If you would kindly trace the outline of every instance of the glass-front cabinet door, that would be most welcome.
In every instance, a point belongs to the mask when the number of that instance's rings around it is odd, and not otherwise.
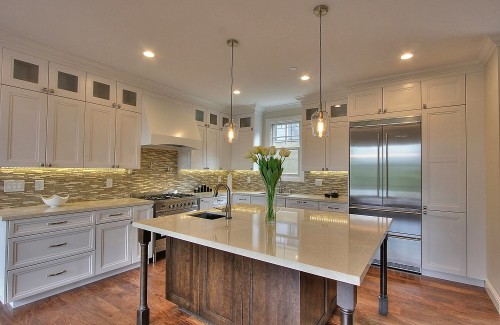
[[[235,116],[235,120],[239,123],[240,131],[248,131],[253,130],[253,115],[240,115],[236,117]]]
[[[195,120],[198,126],[202,126],[202,127],[206,126],[206,117],[207,113],[205,109],[200,108],[196,108],[195,111]]]
[[[91,74],[87,74],[86,101],[93,103],[108,106],[115,107],[117,106],[116,97],[116,81],[111,79]]]
[[[86,73],[83,71],[62,65],[50,61],[49,68],[49,93],[58,96],[85,101],[85,87]]]
[[[2,70],[2,83],[7,85],[39,92],[48,92],[48,61],[25,54],[7,49],[3,49]]]
[[[219,119],[219,115],[217,112],[211,111],[207,111],[208,117],[208,127],[212,128],[213,129],[219,129],[220,127]]]
[[[117,108],[129,111],[138,113],[142,113],[142,93],[141,89],[123,83],[117,82]]]

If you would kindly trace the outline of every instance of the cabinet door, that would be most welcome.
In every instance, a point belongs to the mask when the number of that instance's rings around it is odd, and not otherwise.
[[[84,133],[85,103],[81,101],[77,100],[54,96],[49,96],[48,101],[47,134],[46,157],[46,163],[51,167],[71,167],[75,168],[84,166]]]
[[[134,227],[130,227],[131,231],[130,237],[131,263],[135,263],[140,262],[140,258],[141,252],[140,245],[138,242],[138,230],[140,229]],[[153,218],[153,210],[151,206],[133,206],[133,215],[134,221],[139,221]],[[152,258],[151,242],[148,246],[148,258]]]
[[[220,130],[216,129],[206,128],[206,168],[212,170],[220,170],[219,163],[219,136]]]
[[[218,112],[212,111],[207,111],[207,115],[208,119],[207,123],[209,128],[216,129],[220,129],[221,125],[220,117]]]
[[[204,127],[207,126],[207,122],[208,118],[207,117],[207,113],[206,109],[198,108],[196,108],[195,111],[195,120],[198,126]]]
[[[2,76],[2,83],[8,85],[35,91],[40,92],[48,92],[48,61],[41,59],[22,53],[13,51],[5,48],[3,51]]]
[[[253,139],[253,131],[240,131],[238,135],[237,139],[235,143],[231,145],[232,165],[232,170],[253,170],[253,164],[251,160],[245,158],[246,153],[252,148],[254,144]]]
[[[44,166],[45,162],[46,133],[47,111],[47,95],[38,92],[6,86],[2,86],[1,90],[0,113],[0,166],[7,167],[33,167]]]
[[[242,204],[250,204],[251,200],[251,197],[247,195],[233,195],[233,203],[235,204],[239,203]]]
[[[465,110],[464,106],[423,110],[422,133],[422,204],[424,209],[455,212],[466,212],[466,139]]]
[[[312,133],[312,129],[310,125],[302,126],[302,170],[307,171],[320,171],[325,169],[326,161],[326,142],[325,138],[320,138],[314,137]]]
[[[224,114],[220,114],[220,120],[221,124],[220,127],[223,128],[228,122],[229,124],[230,119],[230,115]]]
[[[206,142],[207,128],[203,126],[199,126],[198,129],[200,135],[202,146],[202,148],[197,150],[191,150],[191,169],[205,169],[206,165]]]
[[[387,86],[383,87],[383,112],[397,112],[402,111],[417,110],[421,109],[421,95],[420,82],[415,82],[411,83],[407,83],[395,85]]]
[[[347,110],[347,99],[343,99],[345,100],[337,100],[328,102],[325,104],[326,108],[329,113],[331,118],[331,122],[333,122],[348,121]]]
[[[84,71],[64,66],[56,63],[50,62],[49,67],[49,93],[57,96],[75,99],[85,101],[85,96],[86,74]]]
[[[100,274],[122,267],[126,266],[131,264],[131,253],[129,247],[129,241],[131,222],[132,221],[127,220],[121,221],[96,225],[96,274]]]
[[[327,140],[327,169],[333,171],[349,171],[349,126],[348,122],[335,122],[330,124],[330,134]]]
[[[286,207],[303,209],[314,210],[318,210],[319,208],[319,202],[306,200],[298,199],[286,199]]]
[[[118,82],[117,85],[117,108],[129,111],[138,113],[142,113],[142,93],[141,89],[125,84]]]
[[[267,200],[265,196],[251,196],[250,199],[250,204],[262,205],[266,205],[267,201],[266,203]]]
[[[106,168],[110,168],[114,167],[115,149],[115,123],[116,109],[99,105],[87,103],[85,113],[85,132],[84,155],[84,167]]]
[[[439,78],[430,80],[422,81],[422,100],[423,108],[428,108],[452,106],[465,104],[465,75],[460,75],[451,77]]]
[[[115,155],[115,168],[140,169],[141,141],[141,114],[120,110],[116,110],[116,132]]]
[[[240,115],[235,117],[234,116],[235,122],[239,124],[240,128],[240,131],[252,131],[253,129],[253,119],[254,119],[253,115]]]
[[[463,276],[466,276],[466,243],[467,239],[466,222],[466,213],[460,213],[433,211],[429,211],[422,217],[422,269],[441,272]]]
[[[87,102],[92,103],[108,106],[116,107],[116,81],[111,79],[91,74],[87,74],[86,99]]]
[[[302,104],[302,124],[305,125],[311,125],[311,118],[314,113],[318,110],[319,104],[320,103],[312,103],[308,104]]]
[[[380,114],[382,109],[382,88],[378,87],[378,88],[367,89],[349,92],[348,103],[348,112],[349,116],[355,116],[375,114]]]
[[[225,135],[223,130],[219,130],[219,143],[220,147],[219,164],[219,168],[223,170],[230,170],[231,168],[231,152],[232,148],[231,144],[227,143],[225,140]]]

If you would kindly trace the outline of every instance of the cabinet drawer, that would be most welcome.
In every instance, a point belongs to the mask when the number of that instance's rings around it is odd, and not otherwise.
[[[21,237],[10,239],[8,245],[9,269],[13,269],[64,257],[94,250],[94,226],[90,226],[83,228],[79,228],[72,231],[62,231]]]
[[[92,212],[87,212],[46,217],[25,219],[12,221],[9,222],[9,238],[49,232],[61,230],[72,229],[84,226],[94,225],[95,222],[93,210]]]
[[[251,200],[250,196],[240,195],[234,195],[233,198],[233,202],[236,203],[243,203],[250,204],[250,200]]]
[[[347,204],[337,203],[324,202],[320,202],[319,205],[319,210],[322,211],[327,211],[338,212],[347,213],[348,211],[348,206]]]
[[[265,205],[266,203],[266,197],[264,196],[251,196],[250,199],[250,203],[252,204],[261,205]]]
[[[46,291],[51,289],[78,281],[93,276],[94,251],[84,254],[35,265],[35,266],[17,269],[13,271],[8,271],[8,284],[7,288],[9,301],[13,301]]]
[[[314,210],[318,210],[319,208],[319,203],[315,201],[311,201],[298,199],[286,199],[286,207],[296,208]]]
[[[98,224],[111,222],[123,220],[132,220],[132,207],[127,207],[123,208],[118,208],[114,209],[102,210],[97,212],[97,218],[96,223]]]

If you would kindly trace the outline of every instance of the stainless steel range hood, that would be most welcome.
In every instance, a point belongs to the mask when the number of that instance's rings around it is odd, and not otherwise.
[[[201,149],[202,146],[201,139],[194,117],[194,108],[154,97],[148,96],[143,96],[142,125],[142,131],[141,144],[144,146],[156,146],[176,148],[195,149]]]

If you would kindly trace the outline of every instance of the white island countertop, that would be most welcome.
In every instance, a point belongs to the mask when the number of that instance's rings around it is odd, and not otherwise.
[[[222,219],[210,220],[189,216],[197,211],[134,222],[133,226],[149,231],[250,258],[359,286],[368,270],[374,255],[383,241],[392,219],[386,218],[307,210],[287,208],[281,208],[277,214],[276,227],[269,226],[264,222],[264,206],[238,204],[233,206],[231,220]],[[217,209],[206,210],[221,214]]]

